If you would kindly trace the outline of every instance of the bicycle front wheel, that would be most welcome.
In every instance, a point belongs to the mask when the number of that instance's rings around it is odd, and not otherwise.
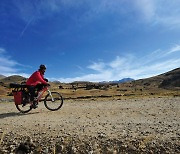
[[[58,110],[62,107],[63,103],[63,99],[61,95],[59,94],[61,93],[55,92],[51,92],[51,96],[50,94],[47,94],[44,100],[44,104],[46,108],[52,111],[54,111]]]

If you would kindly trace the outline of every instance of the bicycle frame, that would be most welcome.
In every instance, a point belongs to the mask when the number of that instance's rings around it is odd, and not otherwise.
[[[52,101],[54,101],[53,97],[52,96],[51,91],[47,88],[49,87],[45,87],[40,91],[38,92],[38,96],[36,98],[38,102],[43,101],[43,99],[41,99],[44,93],[47,91],[51,97]]]

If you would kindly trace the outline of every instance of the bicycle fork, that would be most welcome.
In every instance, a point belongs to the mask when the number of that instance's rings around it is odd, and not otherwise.
[[[48,92],[53,102],[54,102],[54,99],[52,95],[50,90],[48,90]]]

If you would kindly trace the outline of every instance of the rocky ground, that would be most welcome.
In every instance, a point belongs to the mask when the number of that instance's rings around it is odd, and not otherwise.
[[[180,97],[164,97],[162,98],[145,98],[117,100],[101,100],[97,101],[89,100],[84,101],[80,100],[72,100],[65,101],[63,107],[59,110],[54,112],[52,111],[48,111],[44,106],[42,102],[37,109],[33,110],[26,114],[19,113],[12,102],[0,102],[0,153],[62,153],[84,153],[91,154],[106,153],[110,154],[123,153],[180,153]]]

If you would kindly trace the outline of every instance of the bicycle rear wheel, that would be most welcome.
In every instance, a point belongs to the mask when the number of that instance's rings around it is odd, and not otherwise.
[[[63,99],[61,95],[59,94],[61,93],[55,92],[51,92],[52,98],[48,93],[46,96],[44,100],[44,104],[47,109],[53,111],[59,110],[62,106],[63,104]]]
[[[28,105],[27,103],[24,107],[23,104],[17,105],[16,106],[17,109],[22,113],[26,113],[32,110],[31,104],[29,102]]]

